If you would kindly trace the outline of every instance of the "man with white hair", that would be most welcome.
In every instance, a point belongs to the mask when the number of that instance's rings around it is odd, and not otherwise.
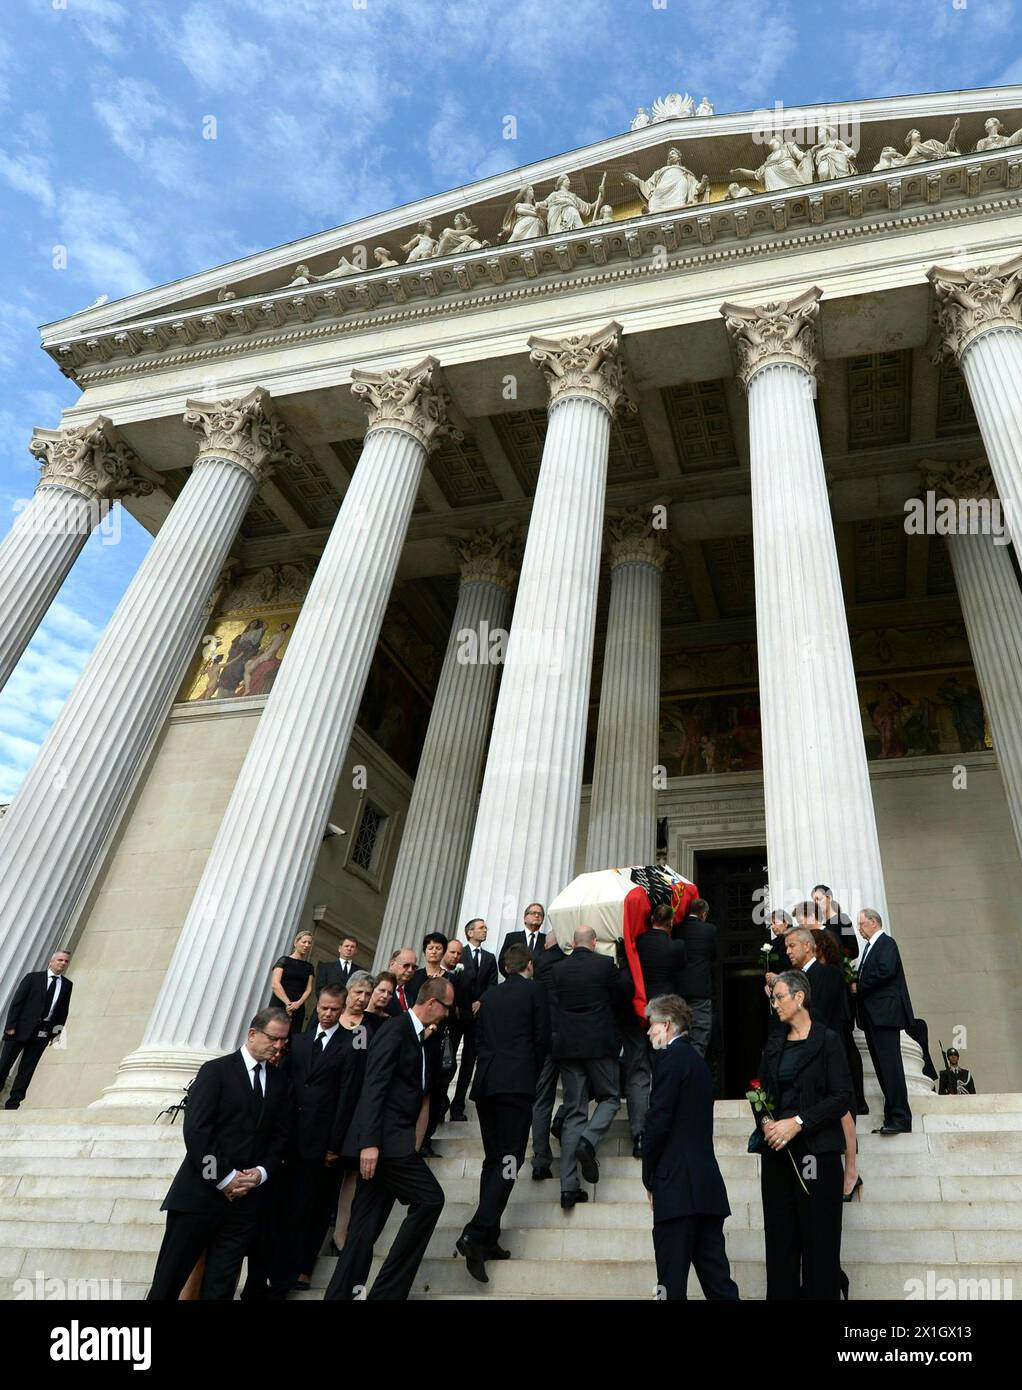
[[[596,931],[585,926],[574,931],[572,953],[550,971],[552,1033],[552,1056],[559,1060],[566,1113],[561,1138],[561,1207],[569,1211],[576,1203],[588,1201],[588,1193],[580,1187],[578,1169],[590,1184],[600,1180],[596,1152],[620,1106],[618,1058],[621,1046],[615,1011],[632,995],[631,973],[618,967],[612,958],[596,953]],[[589,1095],[597,1102],[591,1120],[588,1116]]]

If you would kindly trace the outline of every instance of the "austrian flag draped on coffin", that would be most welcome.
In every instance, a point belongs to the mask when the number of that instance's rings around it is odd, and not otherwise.
[[[649,928],[651,910],[664,901],[672,905],[674,923],[681,922],[698,893],[696,885],[665,865],[602,870],[579,875],[568,884],[549,906],[548,916],[560,947],[570,947],[574,930],[590,926],[596,933],[598,950],[611,955],[618,940],[623,941],[635,988],[633,1006],[637,1015],[643,1019],[647,1000],[641,967],[635,947],[636,939]]]

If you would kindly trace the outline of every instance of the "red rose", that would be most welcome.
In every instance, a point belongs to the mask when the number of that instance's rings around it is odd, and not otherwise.
[[[758,1079],[752,1079],[749,1083],[749,1089],[754,1090],[760,1090],[762,1082]]]

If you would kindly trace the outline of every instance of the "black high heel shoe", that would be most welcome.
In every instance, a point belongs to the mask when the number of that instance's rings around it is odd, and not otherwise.
[[[848,1194],[843,1194],[842,1199],[846,1203],[850,1203],[853,1199],[857,1199],[861,1201],[861,1197],[863,1188],[863,1184],[861,1176],[857,1176],[853,1189]]]

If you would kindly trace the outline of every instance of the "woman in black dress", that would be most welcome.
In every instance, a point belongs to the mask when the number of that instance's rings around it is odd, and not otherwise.
[[[425,1042],[431,1078],[428,1120],[420,1150],[427,1157],[436,1156],[431,1141],[436,1129],[442,1121],[447,1107],[447,1093],[455,1068],[452,1042],[449,1031],[449,1020],[445,1019]],[[406,987],[406,995],[411,1008],[414,1004],[419,990],[426,979],[446,978],[449,974],[442,962],[448,948],[448,940],[441,932],[431,932],[422,940],[425,966],[417,968]]]
[[[305,1005],[313,990],[314,969],[308,958],[313,946],[313,934],[304,929],[295,936],[292,953],[281,957],[275,962],[271,974],[272,991],[269,1008],[284,1008],[291,1022],[291,1033],[301,1032],[304,1023]]]
[[[338,1024],[350,1034],[350,1047],[346,1048],[331,1144],[336,1146],[333,1151],[341,1155],[345,1136],[353,1118],[364,1080],[368,1047],[378,1023],[366,1012],[377,982],[369,972],[358,970],[352,975],[347,988],[344,1008]],[[334,1242],[338,1251],[342,1248],[346,1239],[353,1198],[358,1178],[359,1158],[341,1157],[341,1163],[344,1173],[338,1195]]]
[[[844,1284],[840,1263],[844,1137],[840,1120],[852,1104],[852,1085],[840,1035],[813,1022],[809,1014],[810,982],[803,972],[790,970],[778,974],[772,986],[773,1006],[784,1029],[768,1037],[760,1063],[759,1082],[769,1099],[772,1116],[753,1109],[761,1132],[761,1178],[767,1274],[766,1300],[839,1300]]]

